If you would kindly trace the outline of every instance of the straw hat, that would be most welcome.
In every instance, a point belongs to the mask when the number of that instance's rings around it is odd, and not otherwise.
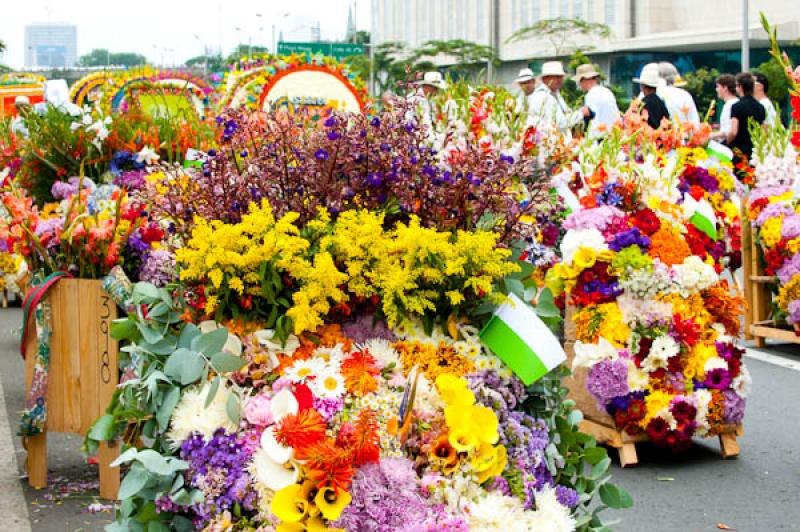
[[[551,76],[566,76],[566,72],[564,71],[562,63],[558,61],[551,61],[543,63],[542,68],[541,77]]]
[[[582,64],[577,67],[576,71],[576,75],[572,77],[573,81],[579,83],[584,79],[589,79],[599,77],[600,73],[596,71],[593,65],[589,64]]]
[[[665,85],[665,81],[659,75],[657,63],[649,63],[644,66],[639,76],[633,79],[634,82],[650,87],[655,88],[661,87]]]
[[[533,72],[530,68],[524,68],[520,70],[518,77],[513,81],[516,83],[522,83],[534,80],[535,76]]]
[[[418,86],[428,85],[440,89],[445,90],[448,85],[444,80],[441,73],[437,71],[432,71],[424,73],[423,79],[417,82]]]

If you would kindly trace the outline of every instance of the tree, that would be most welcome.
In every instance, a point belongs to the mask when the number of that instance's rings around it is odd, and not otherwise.
[[[0,42],[0,51],[1,53],[4,49],[5,51],[5,44],[1,39]]]
[[[224,70],[226,66],[224,58],[220,55],[202,55],[188,59],[185,63],[186,66],[193,67],[207,68],[208,72],[218,72]]]
[[[268,49],[264,46],[245,44],[239,44],[233,52],[225,58],[225,64],[231,64],[240,60],[241,58],[268,53]]]
[[[715,87],[715,80],[720,74],[718,70],[702,67],[693,72],[687,72],[684,76],[686,84],[683,88],[689,92],[694,98],[701,119],[706,115],[712,104],[716,107],[717,103],[717,97]]]
[[[441,41],[435,40],[427,42],[413,51],[412,56],[415,63],[420,63],[427,58],[430,62],[440,57],[452,58],[454,62],[446,67],[449,74],[456,77],[468,77],[478,70],[482,70],[489,61],[497,68],[501,62],[492,47],[460,39]]]
[[[375,46],[374,57],[375,78],[377,94],[381,94],[387,90],[394,88],[398,82],[407,80],[414,72],[436,68],[430,61],[419,61],[414,52],[406,47],[404,43],[396,42],[385,42]],[[365,80],[370,78],[371,57],[365,56],[352,56],[344,60],[350,65],[353,72]]]
[[[768,95],[771,100],[780,107],[780,114],[785,117],[789,115],[783,112],[789,109],[789,84],[786,73],[782,65],[772,56],[770,59],[759,65],[756,71],[764,75],[767,79],[769,86]]]
[[[558,17],[551,19],[543,19],[530,26],[521,29],[511,35],[505,42],[511,43],[533,37],[547,39],[551,44],[554,57],[561,57],[579,49],[574,40],[581,37],[609,38],[612,34],[610,27],[601,23],[594,23],[575,18]],[[586,52],[595,46],[583,46]]]
[[[106,49],[94,49],[89,53],[80,57],[78,61],[78,66],[89,67],[94,67],[110,65],[134,66],[147,64],[147,60],[145,56],[131,52],[113,53]]]

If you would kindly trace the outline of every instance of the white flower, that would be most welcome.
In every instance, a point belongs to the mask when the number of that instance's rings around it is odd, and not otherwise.
[[[648,372],[652,372],[660,368],[666,368],[668,364],[668,359],[678,354],[680,350],[679,344],[669,335],[663,335],[656,338],[653,342],[650,350],[647,356],[642,362],[642,369]]]
[[[270,400],[270,409],[274,422],[277,423],[287,415],[292,414],[296,414],[299,410],[299,405],[295,396],[289,389],[283,388]]]
[[[704,436],[710,428],[707,418],[709,410],[709,405],[712,400],[712,393],[706,389],[700,389],[695,391],[694,396],[697,408],[695,419],[697,426],[696,434],[699,436]]]
[[[561,244],[561,250],[564,263],[571,265],[575,254],[580,247],[587,247],[599,252],[609,249],[603,235],[599,230],[592,228],[593,229],[572,230],[568,230]]]
[[[336,369],[338,371],[347,354],[345,352],[343,344],[339,343],[332,348],[324,347],[319,347],[315,349],[313,356],[318,359],[324,361],[326,366]]]
[[[160,157],[157,152],[148,146],[146,146],[136,154],[136,160],[138,163],[142,163],[149,166],[153,164],[158,161]]]
[[[340,373],[333,371],[325,371],[310,383],[311,391],[318,397],[329,399],[335,399],[341,397],[346,391],[344,378]]]
[[[683,297],[688,297],[691,293],[704,290],[715,284],[719,277],[714,268],[695,255],[691,255],[685,259],[683,263],[672,267],[676,274],[676,278],[680,288],[680,292]]]
[[[627,360],[628,369],[627,380],[630,391],[641,391],[645,390],[649,382],[649,377],[647,373],[636,366],[632,360]]]
[[[242,344],[240,339],[235,335],[229,333],[225,344],[222,349],[223,351],[236,356],[241,356],[242,352]],[[222,327],[213,320],[207,320],[200,323],[198,327],[203,334],[209,333]]]
[[[260,440],[261,449],[266,453],[269,458],[278,464],[284,464],[294,456],[294,449],[291,447],[287,447],[279,443],[276,438],[274,432],[277,425],[273,425],[266,428],[262,434]]]
[[[597,344],[585,343],[577,340],[574,345],[575,355],[572,366],[575,369],[581,367],[589,368],[604,360],[615,360],[619,357],[618,349],[605,338],[601,336]]]
[[[271,459],[267,452],[262,449],[258,449],[254,453],[251,459],[249,470],[258,482],[262,484],[272,491],[276,492],[298,481],[300,476],[300,471],[296,462],[290,460],[282,464],[278,463]]]
[[[745,365],[741,365],[740,369],[740,373],[732,382],[732,389],[741,397],[745,399],[752,393],[752,379],[748,369]]]
[[[559,502],[554,488],[549,487],[537,493],[535,497],[536,505],[536,511],[526,511],[523,516],[523,522],[527,531],[560,532],[572,532],[575,528],[576,524],[570,509]]]
[[[375,360],[379,369],[383,369],[393,364],[396,370],[401,370],[403,366],[399,355],[388,340],[380,338],[374,338],[356,346],[358,351],[368,350]]]
[[[291,367],[286,368],[284,372],[284,377],[295,383],[305,382],[322,374],[326,370],[325,362],[320,359],[311,358],[306,360],[296,360]]]
[[[713,370],[718,369],[728,369],[728,363],[720,357],[716,356],[708,359],[704,366],[704,371],[707,373]]]
[[[237,425],[228,417],[226,405],[231,393],[226,387],[220,386],[209,405],[205,406],[207,396],[210,389],[210,382],[200,386],[195,386],[184,391],[172,415],[168,437],[177,445],[184,441],[194,432],[199,432],[206,439],[210,439],[218,428],[223,428],[229,432],[236,431]]]
[[[521,502],[518,498],[504,495],[496,490],[485,494],[469,507],[469,529],[479,531],[496,531],[503,530],[515,532],[532,529],[525,528],[525,524],[520,522],[525,512]]]
[[[253,333],[261,346],[262,346],[273,356],[278,353],[292,355],[294,352],[300,345],[298,338],[294,335],[290,335],[286,340],[286,345],[284,346],[278,341],[274,339],[275,335],[275,331],[270,329],[263,329]]]
[[[417,384],[415,400],[413,408],[423,414],[433,414],[442,410],[446,406],[440,397],[436,388],[424,375],[420,373],[417,379]]]

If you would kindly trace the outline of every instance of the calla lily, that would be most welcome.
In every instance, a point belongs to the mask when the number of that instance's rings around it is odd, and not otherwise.
[[[306,530],[309,532],[346,532],[346,529],[336,528],[329,528],[320,516],[315,516],[309,518],[306,522]]]
[[[255,477],[263,484],[270,489],[276,492],[290,485],[294,484],[299,480],[300,472],[298,465],[293,461],[290,460],[282,463],[275,462],[263,449],[259,449],[253,454],[251,470]]]
[[[274,433],[275,425],[272,425],[263,431],[260,441],[262,450],[270,457],[270,459],[279,464],[284,464],[294,456],[294,450],[290,447],[286,447],[280,444],[276,439]]]
[[[321,511],[323,517],[330,521],[334,521],[338,519],[344,509],[351,501],[352,497],[348,492],[343,489],[335,490],[330,487],[324,487],[319,489],[315,498],[315,502],[317,506]]]
[[[292,414],[296,414],[299,410],[299,404],[293,392],[286,388],[284,388],[277,393],[272,399],[270,403],[270,408],[273,420],[276,424],[287,415]]]
[[[304,523],[296,522],[286,522],[280,524],[275,528],[276,532],[304,532],[309,530]]]
[[[223,347],[224,352],[237,356],[241,356],[243,349],[241,341],[237,336],[229,333],[227,340]],[[211,332],[221,327],[221,326],[212,320],[207,320],[200,323],[198,327],[203,334]]]
[[[286,340],[285,345],[282,345],[279,340],[275,338],[275,331],[271,329],[265,329],[254,332],[253,334],[262,346],[264,347],[273,355],[277,353],[293,354],[296,349],[301,346],[298,338],[294,335],[290,335]]]
[[[273,498],[271,506],[272,513],[280,520],[287,523],[296,523],[302,520],[306,515],[307,502],[302,498],[302,487],[297,484],[291,484],[278,491]]]

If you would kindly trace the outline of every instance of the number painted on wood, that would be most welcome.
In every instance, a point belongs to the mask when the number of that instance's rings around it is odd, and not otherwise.
[[[106,295],[102,295],[101,316],[100,329],[103,334],[104,341],[105,343],[101,357],[101,367],[100,369],[102,382],[108,385],[111,381],[110,357],[109,352],[110,347],[109,326],[109,319],[112,313],[112,309],[109,303],[110,297]]]

